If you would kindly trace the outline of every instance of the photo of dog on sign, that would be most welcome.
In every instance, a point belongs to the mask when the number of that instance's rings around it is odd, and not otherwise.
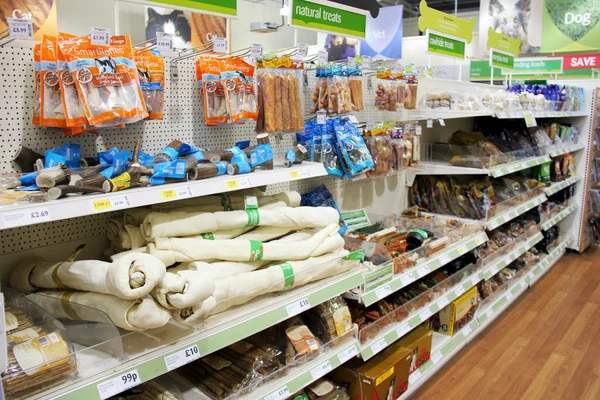
[[[514,38],[518,38],[522,39],[520,53],[536,53],[540,51],[541,33],[541,7],[538,6],[536,0],[482,0],[480,6],[480,41],[483,40],[484,46],[489,26],[496,32]]]

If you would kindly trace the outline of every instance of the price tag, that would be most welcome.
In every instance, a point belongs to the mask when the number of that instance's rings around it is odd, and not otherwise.
[[[197,344],[176,353],[164,357],[165,363],[168,371],[176,369],[182,366],[200,358],[201,356]]]
[[[424,310],[420,315],[421,322],[423,322],[427,320],[427,319],[431,317],[432,313],[430,309],[426,309],[428,310]]]
[[[402,276],[401,275],[400,280],[403,286],[406,286],[413,282],[415,280],[411,273],[406,275]]]
[[[358,354],[358,349],[357,351],[356,346],[352,345],[350,347],[338,354],[338,358],[341,365]]]
[[[452,258],[450,254],[445,254],[439,258],[441,266],[443,266],[447,264],[451,261],[452,261]]]
[[[287,306],[286,307],[289,317],[295,316],[296,315],[311,308],[310,302],[307,297],[303,299],[298,301]]]
[[[408,323],[405,323],[400,326],[400,327],[396,329],[396,332],[399,338],[402,337],[410,331],[410,327]]]
[[[184,186],[186,187],[182,187],[175,189],[167,189],[161,190],[161,196],[163,200],[172,200],[186,198],[191,197],[191,190],[189,186]]]
[[[529,274],[529,279],[532,280],[535,278],[535,274],[532,270]]]
[[[51,221],[52,219],[47,207],[37,207],[35,208],[30,208],[23,210],[8,211],[2,214],[2,223],[4,228],[8,228],[36,223]]]
[[[284,387],[272,393],[264,398],[264,400],[282,400],[286,399],[290,396],[290,392],[287,386],[284,386]]]
[[[422,376],[421,372],[417,369],[409,375],[409,384],[413,384],[418,381],[421,377]]]
[[[314,380],[316,380],[320,378],[325,375],[333,369],[331,364],[329,360],[327,360],[327,361],[315,368],[311,370],[311,374]]]
[[[384,285],[376,290],[375,293],[377,297],[378,301],[379,300],[386,297],[393,292],[390,286],[388,285]]]
[[[33,39],[33,33],[32,22],[30,19],[6,18],[7,23],[9,32],[8,32],[11,39]]]
[[[455,290],[456,297],[460,297],[465,291],[465,290],[462,285],[459,285]]]
[[[479,281],[480,280],[478,276],[475,276],[471,278],[471,286],[476,286]]]
[[[162,32],[157,32],[156,37],[156,49],[162,52],[163,51],[173,51],[173,35]]]
[[[468,336],[471,332],[472,334],[472,329],[470,325],[466,325],[462,330],[464,337]]]
[[[127,196],[123,195],[125,196],[121,196],[113,197],[110,199],[112,206],[113,209],[118,209],[130,207],[130,203]]]
[[[505,297],[507,300],[511,300],[513,296],[511,291],[509,290],[508,290],[505,295]]]
[[[348,61],[347,68],[350,69],[355,69],[357,65],[356,60],[356,58],[352,57],[348,57]]]
[[[363,56],[363,69],[370,69],[372,65],[372,61],[371,57],[367,56]]]
[[[104,382],[97,384],[97,388],[100,395],[101,399],[106,399],[142,383],[137,369],[134,369],[114,378]]]
[[[440,118],[439,117],[439,122],[441,126],[445,127],[446,125],[444,119]]]
[[[520,283],[520,287],[521,289],[525,288],[526,284],[524,281],[521,281]]]
[[[428,128],[432,128],[433,126],[433,120],[431,119],[427,119],[426,126]]]
[[[250,187],[250,182],[248,178],[241,178],[237,179],[233,179],[225,181],[225,185],[227,190],[234,190],[248,188]]]
[[[385,338],[383,338],[379,340],[371,345],[371,349],[374,355],[378,353],[382,350],[387,347],[388,344],[387,343]]]
[[[442,296],[438,301],[438,306],[440,310],[447,306],[449,304],[449,300],[448,300],[447,296]]]
[[[319,51],[318,54],[318,65],[323,65],[327,64],[328,60],[328,52],[326,51]]]
[[[528,127],[536,127],[537,125],[536,119],[535,118],[531,112],[523,112],[523,117],[525,120],[527,128]]]
[[[442,352],[435,352],[435,353],[431,355],[431,360],[434,365],[438,363],[443,357],[444,356],[440,353]]]
[[[91,27],[91,32],[91,37],[90,35],[92,45],[96,45],[109,46],[110,44],[110,30],[106,28]]]
[[[494,310],[490,307],[486,312],[485,314],[487,318],[488,319],[489,319],[493,316],[494,312]]]
[[[213,44],[214,52],[219,53],[226,53],[228,49],[228,45],[227,40],[226,38],[214,37],[213,40]]]
[[[415,129],[415,135],[419,136],[422,135],[422,127],[421,125],[417,125]]]
[[[458,251],[460,255],[464,255],[467,251],[467,248],[462,246],[458,248]]]
[[[426,266],[425,266],[417,269],[417,273],[419,277],[422,277],[426,275],[430,272],[429,268]]]
[[[309,47],[309,45],[305,43],[298,43],[297,48],[297,57],[302,58],[306,57],[308,53]]]
[[[264,48],[262,44],[254,44],[252,45],[251,56],[255,58],[260,58],[263,56],[264,52]]]
[[[318,112],[317,113],[317,124],[321,125],[325,125],[326,124],[327,116],[325,112],[321,111],[320,111]]]

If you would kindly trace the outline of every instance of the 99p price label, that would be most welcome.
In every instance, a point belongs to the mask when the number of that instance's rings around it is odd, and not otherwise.
[[[138,369],[134,369],[116,377],[104,382],[97,384],[98,392],[102,400],[106,399],[142,383],[141,379],[137,370]]]
[[[168,371],[176,369],[182,366],[198,359],[202,356],[196,344],[189,347],[179,351],[175,353],[164,357],[166,367]]]

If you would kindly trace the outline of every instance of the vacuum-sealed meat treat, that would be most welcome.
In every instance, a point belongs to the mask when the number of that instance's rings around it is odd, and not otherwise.
[[[257,106],[253,83],[254,67],[238,57],[222,59],[218,60],[220,69],[221,83],[225,91],[226,103],[231,122],[234,122],[257,119]]]
[[[353,111],[360,111],[364,110],[363,96],[362,89],[362,80],[358,77],[349,77],[349,85],[351,96],[351,100],[353,107]]]
[[[287,336],[296,351],[298,355],[303,355],[312,353],[317,351],[321,348],[318,340],[312,333],[306,325],[302,325],[294,324],[285,330]]]
[[[80,37],[60,43],[60,47],[68,63],[80,96],[89,124],[96,125],[111,121],[117,123],[131,123],[136,122],[148,116],[147,110],[143,99],[133,55],[130,39],[128,35],[111,36],[110,46],[93,45],[89,37]]]
[[[149,115],[148,119],[162,120],[164,116],[163,112],[164,104],[165,72],[164,59],[157,50],[139,52],[135,54],[135,59],[144,101]]]
[[[350,89],[348,78],[344,76],[334,75],[332,79],[333,86],[335,89],[337,100],[337,109],[333,111],[338,113],[343,114],[351,112],[353,108]]]
[[[202,74],[202,90],[203,94],[205,117],[207,126],[212,126],[220,124],[227,123],[228,119],[228,115],[224,88],[221,83],[219,63],[217,59],[209,57],[201,57],[199,60],[200,69]]]
[[[34,101],[32,113],[32,124],[36,125],[40,125],[40,116],[41,94],[41,54],[41,44],[38,43],[34,45],[34,52],[33,50],[34,58]]]
[[[41,95],[40,116],[40,125],[48,127],[66,127],[65,115],[63,107],[57,68],[56,45],[57,42],[55,37],[47,35],[43,35],[41,46],[41,54],[40,75],[41,79],[40,88]]]
[[[66,58],[60,48],[60,44],[68,40],[75,40],[76,36],[60,32],[58,33],[58,45],[56,49],[57,55],[57,62],[60,85],[67,127],[83,126],[88,124],[88,120],[85,114],[73,76],[70,71]]]

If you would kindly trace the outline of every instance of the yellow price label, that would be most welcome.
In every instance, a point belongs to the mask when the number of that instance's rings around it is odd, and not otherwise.
[[[166,189],[161,191],[161,196],[163,200],[171,200],[177,198],[177,194],[175,190],[176,189]]]
[[[228,180],[225,182],[227,189],[231,190],[240,188],[240,184],[238,180],[234,179],[235,180]]]
[[[289,171],[289,177],[292,179],[299,179],[301,176],[299,171],[297,170],[293,171]]]
[[[112,204],[110,200],[111,199],[103,199],[99,200],[95,200],[92,202],[94,210],[96,211],[100,211],[112,208]]]

